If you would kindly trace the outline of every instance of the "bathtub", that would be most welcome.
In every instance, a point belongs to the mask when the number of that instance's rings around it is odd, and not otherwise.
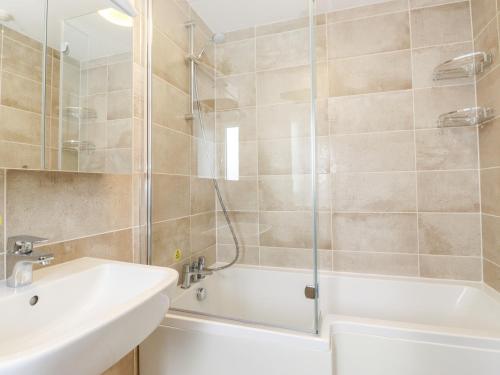
[[[481,283],[451,282],[411,278],[371,276],[325,272],[320,274],[320,293],[321,329],[318,335],[312,334],[314,302],[304,298],[304,286],[311,283],[311,271],[303,271],[245,266],[237,266],[208,277],[186,290],[178,288],[173,292],[172,309],[166,316],[161,325],[140,347],[141,375],[193,375],[197,374],[286,375],[500,375],[500,299],[497,293]],[[204,300],[197,300],[198,289],[203,287],[207,294]]]

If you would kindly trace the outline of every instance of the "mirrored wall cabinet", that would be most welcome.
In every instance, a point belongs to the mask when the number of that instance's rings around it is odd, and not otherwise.
[[[137,14],[128,0],[91,0],[79,1],[57,0],[0,0],[1,53],[0,78],[1,95],[0,106],[0,168],[41,169],[101,173],[127,173],[131,172],[132,148],[132,73],[133,69],[132,52],[132,36],[133,17]]]

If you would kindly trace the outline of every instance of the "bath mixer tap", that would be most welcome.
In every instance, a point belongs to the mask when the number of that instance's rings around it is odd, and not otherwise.
[[[6,283],[8,287],[16,288],[31,284],[32,283],[33,269],[33,265],[37,264],[45,266],[50,264],[54,258],[53,254],[45,253],[41,253],[34,251],[34,245],[47,242],[47,239],[33,236],[23,235],[8,238],[6,260],[6,275],[7,279]]]
[[[187,289],[191,287],[191,283],[195,283],[199,281],[207,275],[210,275],[214,272],[206,270],[205,261],[206,263],[205,257],[200,257],[197,262],[193,261],[191,265],[188,263],[183,266],[183,273],[182,277],[183,281],[180,288]]]

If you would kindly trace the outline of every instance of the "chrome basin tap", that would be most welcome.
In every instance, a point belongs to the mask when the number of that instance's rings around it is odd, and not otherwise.
[[[32,283],[33,267],[34,264],[39,264],[44,266],[49,265],[54,258],[53,254],[45,253],[41,253],[34,251],[34,245],[47,242],[47,239],[33,236],[21,235],[20,236],[10,237],[7,243],[6,268],[7,286],[10,287],[15,288],[27,285]]]

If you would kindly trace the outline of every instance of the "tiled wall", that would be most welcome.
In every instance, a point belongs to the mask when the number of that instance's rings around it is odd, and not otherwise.
[[[482,280],[477,128],[436,128],[438,114],[475,105],[474,79],[432,81],[432,71],[438,63],[472,50],[472,33],[469,1],[441,4],[434,2],[397,0],[376,5],[336,12],[318,17],[316,50],[318,62],[318,159],[320,268],[333,270],[472,280]],[[224,130],[233,126],[240,126],[240,181],[223,181],[223,190],[245,249],[242,261],[246,263],[277,266],[306,267],[311,264],[311,232],[308,115],[307,21],[297,20],[228,33],[226,43],[217,48],[217,122],[218,160],[224,162]],[[221,260],[230,260],[234,250],[220,213],[218,219],[218,255]]]
[[[493,120],[479,127],[479,135],[481,178],[482,224],[483,246],[483,270],[485,282],[500,291],[500,122],[499,118],[500,112],[500,74],[498,54],[499,50],[499,29],[500,6],[495,0],[472,0],[472,24],[474,35],[474,45],[476,51],[493,52],[496,57],[492,66],[477,77],[477,95],[478,105],[494,108],[497,117]]]
[[[216,48],[217,81],[216,86],[216,130],[218,171],[223,195],[242,247],[242,255],[240,261],[244,263],[277,266],[306,267],[312,264],[311,240],[312,207],[310,197],[310,157],[309,118],[310,109],[309,58],[307,19],[262,26],[227,34],[225,43]],[[328,86],[320,77],[319,102],[320,114],[318,134],[319,159],[320,217],[320,251],[322,268],[331,268],[330,214],[330,201],[325,192],[329,191],[330,173],[328,126],[326,115]],[[226,179],[226,165],[227,130],[239,126],[239,179],[235,181]],[[219,210],[217,218],[218,258],[229,262],[234,256],[234,245],[223,215]],[[326,77],[326,27],[322,16],[322,23],[318,28],[317,54],[319,76]]]
[[[42,107],[41,98],[42,74],[42,44],[3,25],[0,25],[0,53],[1,57],[0,70],[0,82],[1,86],[0,103],[0,167],[40,169],[41,165],[41,111]],[[48,141],[57,140],[58,116],[59,53],[49,47],[47,61],[47,94],[46,117],[47,137]],[[46,163],[57,163],[57,153],[55,149],[57,142],[53,143],[48,142],[46,150]]]
[[[335,270],[384,273],[443,278],[481,280],[481,253],[477,129],[464,127],[437,129],[437,118],[442,113],[475,105],[473,79],[432,81],[433,68],[447,59],[472,51],[469,1],[441,5],[437,2],[425,3],[418,1],[395,1],[370,8],[370,17],[361,16],[352,11],[339,12],[328,17],[328,45],[330,93],[329,112],[332,160],[335,172],[332,188],[333,214],[332,226],[333,262]]]
[[[211,264],[215,259],[215,194],[209,177],[213,168],[213,151],[214,118],[213,113],[214,91],[213,48],[209,43],[198,75],[198,82],[205,126],[206,140],[204,140],[199,121],[186,119],[190,106],[190,81],[189,66],[185,59],[189,51],[187,22],[192,20],[195,24],[195,50],[197,55],[211,38],[212,33],[186,2],[174,0],[153,0],[153,46],[152,57],[153,77],[152,100],[153,204],[153,263],[180,269],[183,264],[201,255],[205,255]]]
[[[79,74],[81,78],[80,96],[81,106],[93,112],[96,116],[80,120],[80,130],[79,139],[88,142],[97,148],[91,152],[80,151],[77,168],[81,171],[93,172],[126,173],[131,172],[132,143],[132,55],[128,53],[122,54],[85,62],[81,64]]]

